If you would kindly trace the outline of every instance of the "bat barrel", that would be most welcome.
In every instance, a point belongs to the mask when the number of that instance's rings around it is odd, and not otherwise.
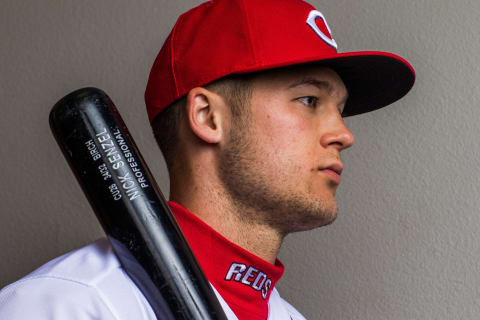
[[[61,149],[90,203],[123,267],[146,297],[158,319],[227,319],[213,291],[193,255],[166,202],[114,104],[104,92],[96,88],[84,88],[72,92],[55,104],[50,113],[50,126]]]

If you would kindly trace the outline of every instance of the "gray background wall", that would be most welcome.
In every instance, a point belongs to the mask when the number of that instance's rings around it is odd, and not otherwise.
[[[480,2],[473,0],[419,0],[415,1],[393,0],[318,0],[312,2],[327,18],[341,50],[382,50],[395,52],[407,58],[417,70],[417,82],[412,92],[403,100],[378,112],[347,119],[347,123],[356,135],[356,145],[344,154],[345,171],[338,197],[340,212],[336,223],[325,228],[289,236],[280,256],[287,266],[285,276],[279,286],[282,294],[310,319],[478,319],[480,312],[480,233],[478,163],[479,79],[478,57],[479,53]],[[167,177],[162,158],[152,137],[144,109],[143,94],[149,69],[156,54],[179,14],[202,1],[139,0],[67,1],[2,0],[0,12],[0,127],[1,143],[0,287],[20,277],[51,258],[101,237],[103,233],[49,131],[48,113],[52,105],[66,93],[83,86],[96,86],[105,90],[116,103],[146,159],[164,191],[168,191]]]

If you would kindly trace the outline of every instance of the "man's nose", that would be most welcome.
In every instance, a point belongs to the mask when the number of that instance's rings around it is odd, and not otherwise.
[[[320,140],[321,145],[325,148],[332,147],[336,148],[339,151],[346,149],[352,146],[354,142],[354,138],[353,134],[346,126],[344,122],[342,116],[338,115],[335,120],[331,120],[329,124],[329,130],[325,131]]]

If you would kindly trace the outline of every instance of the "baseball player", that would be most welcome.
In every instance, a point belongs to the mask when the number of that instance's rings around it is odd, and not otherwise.
[[[300,320],[305,318],[281,297],[274,287],[285,270],[277,255],[284,238],[288,233],[316,228],[333,222],[338,211],[334,198],[343,168],[339,153],[354,143],[353,135],[343,122],[343,118],[381,108],[403,97],[412,87],[415,77],[413,68],[402,58],[386,52],[362,52],[340,53],[323,13],[302,0],[212,0],[194,8],[180,16],[160,51],[152,67],[145,94],[148,115],[155,136],[166,160],[170,177],[170,205],[183,232],[229,319]],[[51,261],[23,279],[4,288],[0,294],[0,319],[156,319],[144,296],[122,269],[107,241],[103,239]]]

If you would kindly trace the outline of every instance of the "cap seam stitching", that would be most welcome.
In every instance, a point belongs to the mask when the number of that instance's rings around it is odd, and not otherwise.
[[[173,78],[175,87],[175,96],[178,96],[180,91],[178,87],[177,79],[175,70],[174,61],[174,41],[177,27],[183,17],[183,16],[184,15],[180,16],[176,24],[175,24],[171,34],[170,46],[171,50],[170,55],[171,53],[170,64]]]
[[[255,47],[255,43],[253,42],[253,38],[252,33],[250,20],[248,15],[246,11],[247,11],[245,3],[245,1],[241,1],[244,15],[246,21],[248,37],[249,37],[249,41],[251,44],[251,52],[253,56],[253,61],[257,62],[258,61],[259,64],[263,64],[263,62],[257,60],[257,55],[256,52]]]

